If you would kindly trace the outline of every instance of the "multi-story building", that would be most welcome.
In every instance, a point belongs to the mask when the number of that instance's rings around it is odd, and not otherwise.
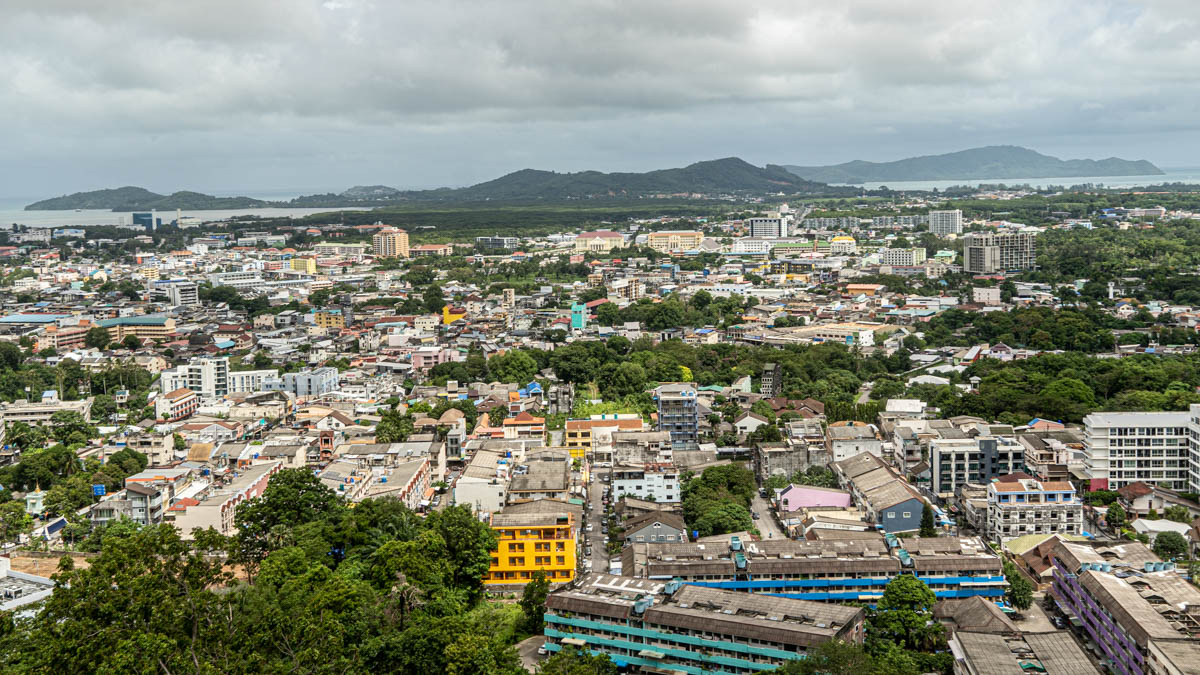
[[[331,308],[333,309],[313,309],[311,313],[314,325],[327,329],[338,330],[345,328],[345,317],[341,309]]]
[[[841,461],[855,456],[862,453],[869,453],[877,457],[882,455],[882,443],[878,436],[876,429],[871,425],[860,423],[836,423],[829,426],[826,433],[826,442],[828,454],[832,461]]]
[[[1024,448],[1012,435],[1001,434],[967,437],[946,437],[929,440],[929,460],[933,493],[948,498],[953,495],[957,487],[968,483],[985,484],[997,477],[1023,470]]]
[[[168,422],[175,422],[191,416],[199,408],[199,398],[194,391],[184,388],[179,388],[160,395],[155,401],[155,412],[157,417]]]
[[[775,363],[768,363],[763,366],[761,373],[760,391],[765,397],[773,398],[780,395],[782,387],[782,365]]]
[[[1200,591],[1181,578],[1171,562],[1164,563],[1143,544],[1133,542],[1097,549],[1088,544],[1060,541],[1051,552],[1053,571],[1052,596],[1060,609],[1078,623],[1090,642],[1098,647],[1110,671],[1123,675],[1140,675],[1195,672],[1200,655]]]
[[[840,482],[849,492],[867,522],[873,523],[884,532],[892,533],[919,531],[921,519],[926,503],[919,493],[879,457],[868,452],[863,452],[848,459],[832,463],[832,467]]]
[[[366,254],[369,248],[366,244],[337,243],[322,242],[314,245],[313,251],[316,255],[323,256],[336,256],[350,258],[359,258]]]
[[[1188,435],[1188,491],[1195,492],[1200,491],[1200,404],[1193,404],[1189,406],[1187,431]]]
[[[956,234],[961,234],[963,229],[962,218],[962,210],[950,210],[930,211],[928,215],[929,231],[933,234],[941,236]]]
[[[84,347],[86,335],[91,326],[83,325],[62,327],[53,324],[46,326],[38,340],[38,350],[49,348],[61,353]]]
[[[686,383],[666,384],[657,387],[654,396],[657,404],[658,430],[670,433],[672,442],[696,442],[699,437],[699,422],[697,394],[693,385]]]
[[[264,379],[261,388],[266,391],[285,391],[293,393],[300,397],[318,397],[338,390],[340,381],[339,371],[333,367],[326,366],[317,368],[307,368],[295,373],[284,373],[281,377]]]
[[[613,495],[617,498],[626,495],[642,499],[647,499],[662,503],[676,503],[682,500],[679,471],[673,464],[663,463],[625,464],[617,462],[611,469]]]
[[[745,223],[750,236],[756,238],[761,238],[770,239],[788,237],[787,224],[787,220],[777,214],[773,214],[766,217],[757,217],[745,219]]]
[[[920,265],[926,261],[926,252],[924,248],[917,248],[885,248],[880,250],[881,264],[891,266],[915,266]]]
[[[148,340],[165,340],[175,331],[176,325],[174,318],[162,316],[145,315],[139,316],[122,317],[100,320],[97,325],[108,330],[111,342],[121,342],[128,336],[132,335],[144,342]]]
[[[647,238],[647,246],[658,251],[668,253],[695,250],[699,248],[703,239],[703,233],[698,231],[660,231],[648,233]]]
[[[963,246],[964,270],[969,273],[982,274],[993,274],[1006,271],[1032,269],[1036,266],[1036,231],[1003,231],[1001,232],[973,232],[965,234],[963,238]]]
[[[423,257],[447,257],[453,254],[453,245],[449,244],[426,244],[410,248],[410,254],[412,258]]]
[[[680,579],[691,585],[826,602],[876,602],[889,581],[902,574],[914,574],[940,598],[1002,597],[1006,585],[1001,560],[980,537],[944,537],[905,539],[876,532],[843,530],[828,538],[790,540],[776,539],[743,542],[735,535],[728,544],[712,542],[670,543],[635,543],[621,551],[621,574],[640,579]]]
[[[126,447],[141,453],[147,457],[149,466],[164,466],[173,462],[175,458],[174,453],[174,436],[170,433],[163,433],[147,432],[130,437],[126,442]]]
[[[228,357],[200,357],[172,369],[161,371],[160,386],[162,390],[171,392],[184,387],[204,397],[213,398],[224,396],[231,393],[263,391],[266,380],[278,378],[278,370],[272,370],[230,371]]]
[[[516,250],[520,245],[520,239],[517,237],[495,236],[484,236],[475,238],[476,246],[487,249],[512,250]]]
[[[1083,527],[1083,506],[1073,485],[1068,482],[1044,482],[1034,479],[1001,479],[988,483],[987,498],[986,531],[988,536],[995,541],[1002,541],[1030,534],[1053,534],[1080,535]]]
[[[537,570],[543,570],[551,584],[560,584],[571,581],[575,577],[577,524],[572,513],[565,511],[542,513],[496,513],[491,516],[490,524],[498,538],[498,548],[493,552],[489,569],[483,581],[486,585],[526,584]]]
[[[289,262],[289,268],[296,271],[302,272],[306,274],[313,275],[317,274],[317,261],[315,256],[295,256]]]
[[[575,239],[574,246],[576,252],[599,253],[606,253],[615,248],[620,248],[624,246],[624,238],[620,233],[602,230],[582,233]]]
[[[93,506],[89,515],[93,525],[102,525],[108,522],[123,519],[128,519],[141,525],[148,526],[163,522],[166,509],[164,504],[169,498],[164,494],[165,488],[152,484],[130,483],[122,490],[107,496]]]
[[[581,458],[594,453],[598,446],[608,446],[607,458],[597,461],[611,461],[612,437],[613,432],[622,431],[641,431],[645,425],[639,414],[621,414],[615,413],[593,415],[587,419],[569,419],[565,421],[564,446],[570,449],[572,457]]]
[[[856,240],[850,236],[835,236],[830,241],[830,253],[837,255],[854,254],[858,252]]]
[[[606,654],[614,663],[650,673],[749,673],[772,670],[789,661],[800,659],[811,649],[832,639],[861,645],[864,638],[864,609],[686,585],[676,580],[665,581],[592,574],[579,585],[552,592],[546,601],[545,649],[555,653],[568,646]]]
[[[55,395],[45,397],[40,401],[31,402],[20,400],[13,402],[0,402],[0,428],[16,422],[22,422],[32,425],[49,424],[54,413],[60,411],[71,411],[79,413],[85,420],[90,420],[90,414],[93,402],[91,397],[77,401],[62,401]]]
[[[1189,426],[1192,420],[1192,412],[1096,412],[1084,417],[1085,432],[1084,441],[1085,469],[1092,482],[1091,488],[1115,490],[1135,482],[1142,481],[1175,490],[1187,490],[1192,459],[1189,447]]]
[[[372,238],[372,251],[376,256],[385,258],[396,257],[409,258],[409,237],[406,231],[396,228],[388,228],[376,233]]]

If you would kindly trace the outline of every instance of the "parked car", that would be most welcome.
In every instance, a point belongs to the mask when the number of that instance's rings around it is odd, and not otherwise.
[[[766,488],[760,488],[759,493],[760,497],[764,498],[764,499],[768,497],[768,493]]]
[[[752,512],[752,517],[755,521],[756,520],[760,519],[760,514],[757,512]]]
[[[543,655],[543,656],[548,654],[548,650],[546,649],[544,645],[538,647],[537,652],[538,655]]]
[[[586,532],[592,532],[594,528],[592,524],[589,523],[585,528]]]

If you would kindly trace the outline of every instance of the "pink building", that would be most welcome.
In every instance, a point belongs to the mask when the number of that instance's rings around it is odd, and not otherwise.
[[[847,508],[851,506],[851,496],[849,492],[834,489],[792,484],[780,491],[778,499],[779,508],[781,512],[794,512],[803,508],[824,507]]]
[[[423,371],[443,363],[457,361],[460,355],[458,351],[434,347],[424,347],[417,350],[412,353],[412,367],[414,371]]]

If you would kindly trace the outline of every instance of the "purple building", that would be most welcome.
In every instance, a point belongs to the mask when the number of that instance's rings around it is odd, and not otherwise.
[[[789,513],[797,511],[803,508],[826,507],[847,508],[851,507],[851,496],[849,492],[835,489],[792,484],[778,492],[778,505],[781,512]]]
[[[1120,675],[1141,675],[1158,672],[1188,672],[1192,665],[1184,662],[1172,664],[1177,670],[1162,667],[1163,659],[1200,659],[1200,643],[1194,642],[1200,635],[1200,591],[1179,576],[1172,563],[1164,563],[1141,543],[1130,543],[1094,548],[1090,545],[1060,541],[1051,554],[1054,567],[1054,579],[1051,591],[1060,609],[1078,621],[1085,635],[1099,647],[1109,668]],[[1192,647],[1179,651],[1179,642]],[[1158,645],[1171,645],[1171,649],[1163,649]],[[1150,665],[1152,657],[1160,666]]]

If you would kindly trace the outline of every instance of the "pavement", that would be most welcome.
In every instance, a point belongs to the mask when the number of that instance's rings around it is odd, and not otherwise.
[[[1014,623],[1021,631],[1031,633],[1039,633],[1054,632],[1058,630],[1046,613],[1042,606],[1044,593],[1038,592],[1034,594],[1032,606],[1021,613],[1022,618],[1018,620],[1014,619]]]
[[[516,644],[516,648],[523,668],[530,672],[534,672],[540,661],[548,657],[537,655],[537,649],[546,641],[543,635],[535,635]]]
[[[755,493],[751,506],[751,510],[759,514],[760,518],[753,521],[754,525],[760,532],[763,539],[786,539],[787,537],[783,530],[772,514],[772,510],[767,500]]]

